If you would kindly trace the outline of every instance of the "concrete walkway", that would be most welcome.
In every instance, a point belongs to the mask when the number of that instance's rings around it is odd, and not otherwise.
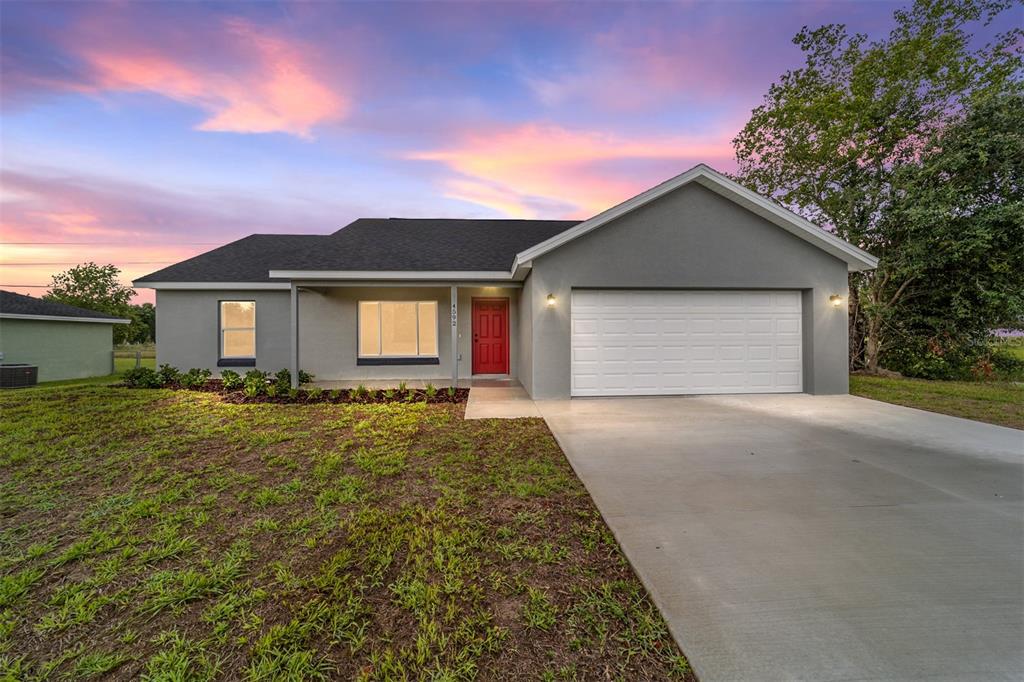
[[[464,419],[506,418],[537,417],[541,416],[535,404],[522,386],[517,383],[515,385],[497,386],[475,386],[471,388],[465,412]]]
[[[1024,432],[846,396],[769,396],[578,400],[536,403],[704,682],[752,680],[1020,680],[1024,664]]]

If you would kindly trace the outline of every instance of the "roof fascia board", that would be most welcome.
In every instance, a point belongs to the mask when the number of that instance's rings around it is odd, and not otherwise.
[[[312,280],[416,280],[441,281],[445,280],[474,281],[488,280],[507,281],[512,279],[512,271],[337,271],[271,270],[268,275],[273,278]]]
[[[513,271],[530,263],[536,258],[557,248],[666,194],[693,181],[699,181],[701,185],[744,206],[795,235],[808,241],[846,262],[850,270],[859,271],[876,267],[879,260],[859,248],[825,231],[799,216],[718,173],[704,164],[700,164],[557,235],[517,254],[513,266]]]
[[[406,280],[398,281],[393,280],[389,281],[369,280],[364,281],[328,280],[303,280],[292,280],[296,287],[325,288],[438,288],[454,286],[509,288],[521,288],[523,283],[516,281],[494,281],[482,280],[468,282],[464,280],[410,281]]]
[[[95,318],[68,316],[46,315],[20,314],[14,313],[0,313],[0,319],[42,320],[47,321],[78,322],[103,323],[110,324],[130,324],[131,320],[119,318]]]
[[[132,282],[133,287],[140,288],[148,288],[158,290],[245,290],[290,290],[290,284],[286,282]]]

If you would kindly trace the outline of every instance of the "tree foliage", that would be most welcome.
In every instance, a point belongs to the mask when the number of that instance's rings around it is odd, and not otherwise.
[[[1020,310],[1021,270],[1011,271],[1020,256],[1020,107],[1023,31],[1015,27],[981,48],[972,47],[971,25],[989,21],[1015,4],[1007,0],[918,0],[911,8],[894,13],[895,27],[886,39],[874,42],[837,24],[801,30],[793,40],[805,54],[805,66],[781,75],[734,141],[740,181],[881,258],[877,270],[851,276],[851,362],[875,370],[888,348],[907,344],[910,337],[950,335],[960,343]]]
[[[105,313],[123,318],[132,318],[130,301],[136,293],[132,288],[121,284],[119,280],[120,270],[115,266],[110,264],[101,266],[89,261],[52,276],[48,293],[42,299],[59,302]],[[123,343],[129,338],[132,325],[114,325],[114,343]]]

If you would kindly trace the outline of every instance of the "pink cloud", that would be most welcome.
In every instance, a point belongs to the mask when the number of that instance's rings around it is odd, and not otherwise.
[[[251,233],[330,232],[363,211],[356,207],[345,208],[327,200],[314,207],[253,196],[207,194],[201,195],[173,192],[146,185],[76,174],[4,169],[0,173],[0,242],[0,282],[14,290],[35,295],[45,291],[28,285],[46,285],[53,274],[83,262],[112,263],[121,269],[124,283]]]
[[[442,163],[459,175],[442,181],[446,196],[478,204],[512,217],[553,217],[584,218],[595,214],[665,179],[666,168],[672,168],[671,175],[701,161],[722,165],[731,156],[730,133],[693,137],[624,137],[600,132],[573,130],[553,125],[528,124],[519,126],[468,134],[446,148],[410,154],[409,158]],[[623,164],[617,172],[610,166]]]
[[[152,92],[203,110],[210,116],[196,126],[198,130],[245,133],[281,132],[311,140],[315,125],[342,119],[350,113],[351,101],[318,76],[308,55],[314,51],[311,46],[279,36],[239,18],[231,18],[223,21],[215,37],[230,54],[231,59],[218,59],[216,55],[199,55],[178,48],[176,39],[142,43],[137,40],[113,41],[95,39],[91,25],[84,26],[69,48],[89,69],[90,81],[70,84],[70,89],[94,93],[111,92]]]

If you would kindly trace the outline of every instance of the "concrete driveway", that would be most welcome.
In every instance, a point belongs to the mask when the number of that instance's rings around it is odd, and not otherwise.
[[[771,396],[603,399],[537,402],[541,412],[664,615],[702,682],[750,680],[1021,680],[1024,673],[1024,432],[848,396],[799,395]]]

